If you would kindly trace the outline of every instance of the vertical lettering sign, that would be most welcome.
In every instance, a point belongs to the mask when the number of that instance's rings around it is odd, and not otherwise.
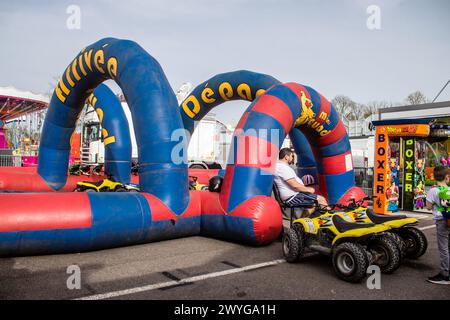
[[[374,185],[374,211],[377,213],[383,214],[387,212],[387,203],[386,194],[388,179],[387,180],[388,170],[388,156],[387,152],[388,148],[388,136],[387,131],[385,126],[377,126],[376,129],[375,152]]]
[[[414,178],[414,171],[415,149],[415,138],[406,138],[405,141],[404,155],[403,186],[403,209],[406,210],[412,211],[414,207],[414,194],[413,190]]]

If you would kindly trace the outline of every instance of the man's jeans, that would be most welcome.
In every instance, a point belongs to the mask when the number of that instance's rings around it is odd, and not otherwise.
[[[440,273],[445,276],[449,277],[449,265],[450,261],[449,254],[449,233],[450,231],[447,225],[446,220],[440,219],[442,220],[436,220],[437,241],[439,253],[440,261]]]

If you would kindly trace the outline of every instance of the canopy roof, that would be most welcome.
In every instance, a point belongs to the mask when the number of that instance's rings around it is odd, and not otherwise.
[[[43,95],[39,94],[35,94],[31,92],[27,91],[22,91],[10,86],[6,87],[0,87],[0,121],[3,122],[37,111],[47,108],[49,102],[49,98]]]

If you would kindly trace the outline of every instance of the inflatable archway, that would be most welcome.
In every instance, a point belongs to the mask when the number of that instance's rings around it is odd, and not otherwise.
[[[132,151],[130,132],[128,122],[119,100],[111,90],[105,84],[100,84],[87,99],[87,104],[93,107],[99,119],[102,130],[102,137],[105,148],[105,158],[104,171],[114,179],[126,184],[130,183],[130,178]]]
[[[180,141],[172,141],[171,132],[185,128],[175,97],[158,63],[134,42],[109,38],[100,41],[84,49],[69,66],[55,90],[45,122],[40,151],[39,173],[49,186],[55,189],[63,187],[66,181],[70,137],[83,103],[97,85],[108,78],[114,79],[122,89],[132,111],[140,158],[143,167],[140,173],[141,193],[68,193],[0,194],[0,202],[6,209],[0,213],[0,255],[13,255],[85,251],[200,234],[257,245],[269,243],[275,240],[281,230],[281,213],[278,203],[270,197],[273,180],[272,176],[280,145],[286,135],[300,121],[300,128],[309,128],[303,121],[312,117],[304,87],[294,83],[278,84],[259,94],[241,118],[234,136],[233,154],[227,167],[222,193],[187,191],[187,163],[174,164],[171,158],[172,151]],[[304,129],[310,140],[326,146],[320,131]]]

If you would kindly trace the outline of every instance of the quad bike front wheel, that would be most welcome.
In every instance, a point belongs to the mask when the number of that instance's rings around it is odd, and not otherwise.
[[[369,255],[363,246],[359,244],[350,242],[345,242],[338,245],[333,251],[332,261],[335,272],[339,278],[345,281],[354,283],[361,282],[365,278],[367,269],[369,266]]]
[[[294,224],[288,231],[284,233],[282,242],[283,254],[287,262],[298,262],[303,256],[305,239],[305,235],[302,227],[298,224]]]
[[[389,234],[383,234],[377,236],[369,242],[368,247],[367,247],[372,256],[373,262],[375,265],[379,266],[382,273],[392,273],[400,267],[401,261],[401,251],[393,237]]]
[[[420,230],[414,227],[407,227],[399,230],[398,233],[401,238],[402,238],[406,245],[406,250],[405,257],[411,259],[417,259],[423,255],[426,252],[428,245],[427,239],[424,233]]]

